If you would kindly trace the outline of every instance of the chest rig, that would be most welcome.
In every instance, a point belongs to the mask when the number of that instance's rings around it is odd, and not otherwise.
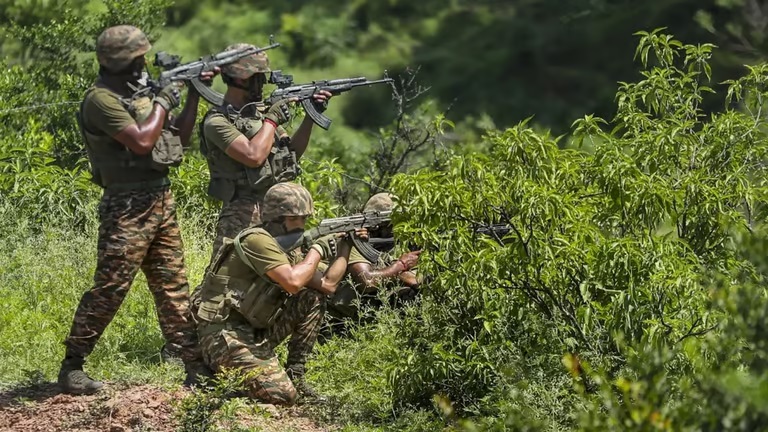
[[[213,324],[221,324],[230,318],[232,311],[235,311],[255,329],[265,329],[271,327],[282,314],[290,295],[277,284],[270,280],[267,276],[259,274],[243,251],[241,241],[250,234],[264,230],[261,228],[251,228],[240,232],[234,240],[225,237],[223,246],[219,250],[205,279],[203,287],[199,293],[200,305],[197,311],[198,318]],[[229,276],[227,272],[220,272],[226,260],[233,250],[241,261],[254,271],[252,277],[247,279]]]
[[[89,162],[93,182],[102,187],[106,187],[108,183],[104,179],[104,172],[109,172],[110,183],[124,183],[146,180],[140,171],[150,169],[167,175],[169,166],[178,166],[183,160],[183,149],[180,138],[164,127],[151,153],[147,155],[138,155],[130,151],[127,147],[105,134],[101,134],[86,128],[85,123],[83,108],[88,98],[97,87],[93,87],[88,90],[77,114],[77,121],[83,137]],[[115,97],[137,123],[145,121],[149,116],[153,107],[153,98],[149,96],[123,98],[109,90],[109,97]]]
[[[232,199],[238,190],[264,194],[273,185],[282,182],[294,180],[300,173],[296,153],[290,147],[290,138],[286,137],[281,138],[277,136],[266,161],[260,167],[250,168],[234,160],[218,147],[207,143],[204,132],[204,124],[211,116],[221,115],[249,140],[258,133],[263,124],[263,104],[251,103],[238,110],[229,105],[222,107],[215,107],[208,111],[200,124],[199,132],[201,153],[206,157],[210,173],[210,180],[208,190],[209,195],[226,203]]]

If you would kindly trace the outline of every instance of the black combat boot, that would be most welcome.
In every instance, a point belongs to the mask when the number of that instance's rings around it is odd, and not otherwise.
[[[170,364],[180,366],[185,366],[181,358],[181,354],[166,343],[161,349],[160,353],[161,361]]]
[[[185,365],[186,377],[184,381],[184,386],[189,387],[197,387],[212,388],[214,376],[213,371],[200,360],[186,363]]]
[[[303,403],[307,402],[312,403],[321,403],[329,401],[326,397],[320,394],[312,387],[307,383],[304,377],[305,373],[305,369],[304,365],[291,365],[286,367],[286,373],[291,380],[299,396],[298,403]]]
[[[105,385],[101,382],[91,379],[83,370],[84,359],[81,357],[68,356],[63,360],[58,377],[58,383],[63,392],[79,395],[96,393]]]

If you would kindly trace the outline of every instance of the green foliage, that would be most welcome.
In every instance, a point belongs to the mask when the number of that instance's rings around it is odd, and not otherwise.
[[[737,256],[734,234],[751,224],[750,210],[764,205],[766,140],[759,110],[727,111],[707,117],[700,106],[705,95],[713,91],[707,86],[711,45],[688,46],[656,31],[641,34],[637,55],[645,68],[642,81],[622,84],[617,96],[618,110],[612,124],[593,116],[574,122],[574,138],[592,143],[594,154],[559,147],[558,139],[528,128],[526,122],[502,132],[488,134],[491,153],[451,159],[444,171],[425,171],[396,177],[392,187],[401,200],[397,233],[426,249],[420,269],[434,278],[422,300],[419,324],[403,328],[408,353],[392,372],[399,404],[423,404],[431,394],[443,393],[460,407],[475,407],[504,382],[503,368],[517,368],[524,351],[574,352],[605,365],[608,374],[626,366],[622,346],[677,347],[694,337],[711,332],[725,313],[709,307],[711,297],[707,275],[711,272],[730,273],[752,268],[749,262]],[[501,240],[474,235],[472,228],[492,223],[508,223],[513,230]],[[763,91],[753,85],[760,76],[758,67],[733,84],[728,94],[740,95]],[[684,356],[674,368],[679,374],[690,359]]]
[[[411,71],[398,83],[393,115],[385,95],[374,92],[334,99],[328,114],[336,121],[331,132],[314,131],[300,180],[315,197],[318,219],[353,211],[371,193],[390,188],[399,198],[396,235],[425,250],[418,270],[426,281],[420,300],[401,311],[381,310],[374,324],[357,326],[348,339],[333,339],[316,351],[309,378],[333,400],[322,414],[349,430],[753,430],[766,423],[766,274],[766,126],[764,118],[768,65],[752,65],[742,77],[722,73],[724,60],[710,43],[687,45],[660,31],[637,32],[640,75],[629,70],[631,43],[626,24],[651,26],[703,9],[698,22],[710,31],[722,18],[713,9],[742,10],[744,2],[605,2],[530,1],[519,4],[381,1],[256,3],[180,1],[170,10],[166,1],[73,2],[1,2],[0,25],[8,36],[0,88],[0,254],[7,258],[0,270],[0,283],[7,291],[0,301],[0,385],[54,376],[72,313],[92,277],[95,230],[98,188],[90,184],[74,112],[95,75],[94,38],[106,25],[127,22],[143,27],[158,46],[192,57],[219,50],[236,39],[262,43],[272,31],[285,46],[270,57],[301,80],[405,70],[410,63],[424,64],[419,78],[434,87],[426,100]],[[89,362],[89,372],[102,379],[177,382],[182,371],[156,364],[161,341],[149,294],[140,278]],[[219,204],[208,198],[206,161],[193,149],[172,176],[184,231],[186,260],[191,278],[199,280],[210,253],[210,236]],[[179,421],[189,430],[236,427],[226,421],[241,405],[224,401],[230,377],[220,381],[211,394],[197,393],[179,403]],[[521,118],[537,113],[536,121],[556,126],[589,108],[598,112],[573,121],[568,137],[557,136]],[[509,224],[513,230],[503,238],[478,235],[475,229],[493,223]],[[600,46],[613,29],[620,28],[623,37]],[[175,25],[157,39],[165,17]],[[439,113],[456,99],[447,116]],[[686,36],[700,30],[684,26]]]
[[[244,374],[236,370],[227,370],[217,375],[216,379],[209,383],[204,383],[208,388],[204,390],[197,390],[175,402],[174,416],[179,424],[178,430],[182,432],[207,432],[239,430],[236,424],[236,415],[238,408],[242,408],[237,399],[232,399],[233,395],[247,390],[246,382],[256,371]]]

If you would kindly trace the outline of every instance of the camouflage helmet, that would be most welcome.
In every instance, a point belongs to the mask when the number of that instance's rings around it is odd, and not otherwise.
[[[137,57],[144,55],[151,49],[151,45],[145,34],[139,29],[130,25],[118,25],[106,29],[99,35],[96,45],[96,53],[99,64],[105,68],[112,71],[120,71],[127,67]]]
[[[241,79],[246,79],[257,73],[263,73],[270,72],[269,61],[266,53],[262,51],[242,58],[232,63],[222,66],[221,71],[224,74],[231,77]],[[258,48],[250,44],[240,43],[226,47],[226,51],[247,48]]]
[[[296,183],[284,182],[273,186],[266,192],[261,210],[261,218],[263,222],[269,222],[278,220],[281,216],[304,216],[313,214],[314,210],[313,200],[306,188]]]
[[[392,199],[392,195],[388,193],[383,192],[374,195],[367,201],[364,207],[363,212],[372,212],[377,211],[381,212],[386,211],[391,211],[394,206],[394,203]]]

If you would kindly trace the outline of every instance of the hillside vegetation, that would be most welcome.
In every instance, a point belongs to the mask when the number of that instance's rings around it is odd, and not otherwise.
[[[332,400],[311,410],[314,419],[342,430],[753,431],[768,423],[768,328],[766,198],[768,64],[760,63],[762,40],[743,20],[744,2],[568,2],[534,0],[526,2],[462,1],[240,2],[129,0],[51,2],[0,1],[5,73],[0,78],[0,284],[0,387],[6,390],[54,380],[75,305],[90,284],[95,260],[97,187],[91,184],[73,111],[97,72],[92,53],[95,35],[108,25],[131,22],[151,34],[156,46],[192,59],[242,39],[264,44],[272,32],[284,46],[270,52],[271,63],[305,80],[363,74],[374,79],[386,71],[398,79],[394,99],[385,88],[361,90],[333,99],[327,114],[335,120],[330,132],[316,131],[300,179],[317,200],[317,219],[356,211],[369,193],[388,189],[400,199],[395,217],[396,237],[424,250],[419,267],[427,282],[418,299],[404,308],[369,311],[376,319],[318,347],[309,367],[311,382]],[[158,361],[162,341],[145,281],[139,279],[88,363],[89,373],[114,383],[173,386],[182,380],[182,370]],[[208,174],[203,158],[193,149],[172,176],[184,235],[186,262],[193,286],[199,282],[208,257],[217,205],[205,195]],[[202,394],[176,407],[181,420],[231,415],[232,406]],[[498,222],[513,227],[504,237],[480,236],[475,230]],[[199,430],[215,430],[216,421],[197,423]],[[672,22],[671,28],[633,32],[633,27],[653,28]]]

